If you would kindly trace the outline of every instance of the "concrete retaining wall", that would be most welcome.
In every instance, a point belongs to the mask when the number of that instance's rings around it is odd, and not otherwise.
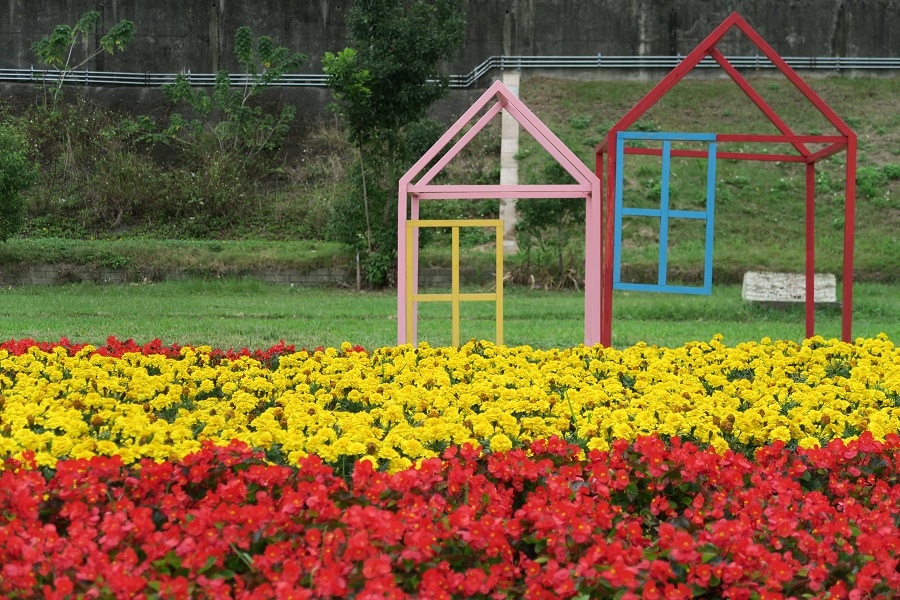
[[[290,269],[226,270],[215,271],[179,268],[153,269],[99,268],[92,266],[64,264],[39,264],[25,265],[17,264],[0,266],[0,285],[58,285],[84,282],[110,284],[153,282],[194,278],[242,277],[258,279],[265,282],[284,285],[309,286],[331,286],[350,287],[356,284],[355,268],[321,268],[312,270]],[[449,287],[451,283],[451,268],[427,268],[420,271],[420,287]],[[493,281],[493,273],[464,269],[460,273],[461,281],[466,284],[486,284]]]
[[[460,0],[469,21],[464,43],[455,60],[444,66],[447,73],[464,75],[492,55],[685,55],[732,11],[738,11],[783,56],[835,56],[900,57],[900,3],[896,0],[578,0]],[[124,18],[136,22],[135,38],[123,54],[101,54],[84,67],[91,70],[170,73],[185,71],[207,74],[222,69],[240,71],[233,53],[233,33],[241,25],[251,26],[255,35],[269,35],[276,44],[307,54],[311,60],[300,70],[305,73],[321,73],[321,59],[325,51],[337,51],[348,45],[344,21],[353,0],[161,0],[149,3],[132,0],[68,0],[64,2],[36,2],[32,0],[9,0],[0,6],[0,68],[40,68],[30,45],[50,33],[57,24],[72,24],[87,10],[102,11],[103,31]],[[88,100],[109,108],[141,115],[155,115],[169,108],[158,88],[103,87],[79,88]],[[268,90],[259,101],[272,106],[291,104],[299,108],[295,128],[304,130],[331,114],[324,108],[333,100],[327,88],[281,88]],[[471,89],[457,90],[433,109],[436,116],[451,123],[501,74],[492,72]],[[11,106],[32,103],[41,92],[39,84],[0,84],[0,101]],[[668,72],[599,70],[578,73],[575,69],[553,71],[554,76],[587,77],[637,77],[654,80]],[[756,49],[740,35],[731,34],[718,46],[728,55],[756,54]]]
[[[779,53],[788,56],[900,56],[900,3],[892,0],[592,0],[460,0],[468,21],[464,45],[447,72],[464,74],[491,55],[685,55],[732,11],[740,12]],[[215,72],[222,68],[237,70],[231,37],[238,26],[250,26],[256,35],[269,35],[277,44],[308,54],[311,60],[303,72],[320,72],[322,54],[346,47],[345,16],[354,0],[158,0],[150,3],[133,0],[68,0],[64,2],[40,2],[33,0],[7,0],[0,8],[0,68],[26,68],[36,63],[30,45],[50,33],[57,24],[72,24],[87,10],[101,10],[106,28],[125,18],[136,22],[135,39],[125,52],[114,55],[100,54],[87,69],[138,72]],[[752,53],[753,48],[739,36],[732,37],[721,48],[728,54]]]

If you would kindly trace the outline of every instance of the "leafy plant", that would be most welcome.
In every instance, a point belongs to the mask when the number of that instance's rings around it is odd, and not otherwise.
[[[889,164],[882,167],[882,171],[885,176],[889,181],[893,181],[900,180],[900,164]]]
[[[157,125],[148,116],[129,123],[129,129],[139,140],[169,145],[181,150],[183,161],[173,174],[174,183],[169,187],[170,201],[165,210],[180,217],[180,233],[192,237],[207,237],[247,219],[250,212],[249,200],[259,180],[271,176],[276,170],[274,151],[282,147],[296,114],[296,107],[287,104],[272,112],[254,102],[270,85],[306,61],[306,55],[275,46],[271,38],[266,36],[254,37],[250,27],[240,27],[235,31],[234,52],[244,72],[243,86],[233,85],[231,74],[224,70],[218,71],[211,91],[195,88],[184,73],[178,75],[174,83],[163,86],[164,96],[173,103],[187,105],[189,114],[173,113],[167,123]]]
[[[37,176],[37,167],[28,156],[28,144],[21,132],[9,123],[0,123],[0,241],[4,242],[23,227],[26,208],[22,192],[33,184]]]
[[[89,48],[92,35],[103,19],[99,11],[88,11],[83,14],[74,25],[62,24],[56,26],[51,34],[32,44],[31,49],[41,61],[55,69],[59,76],[55,78],[50,97],[53,104],[57,104],[63,86],[74,72],[85,65],[103,52],[110,54],[123,51],[134,35],[135,26],[132,21],[122,20],[107,31],[100,39],[96,47]],[[80,47],[85,50],[80,60],[75,59],[76,51]]]
[[[242,87],[233,87],[230,73],[224,70],[218,72],[211,93],[193,87],[185,73],[179,74],[174,83],[163,86],[163,91],[167,99],[175,103],[186,103],[197,117],[190,120],[178,114],[173,114],[167,127],[152,139],[202,151],[210,141],[219,152],[236,153],[252,156],[264,150],[271,150],[281,145],[296,114],[296,107],[285,104],[277,114],[270,113],[250,101],[289,71],[302,65],[308,57],[300,53],[292,53],[285,47],[274,47],[271,38],[263,36],[254,39],[250,27],[239,27],[235,34],[234,50],[239,63],[244,68],[245,82]]]
[[[465,24],[458,0],[417,0],[408,3],[401,0],[357,0],[349,11],[347,25],[351,46],[339,52],[325,54],[323,64],[334,99],[331,109],[340,115],[346,124],[348,138],[358,151],[360,166],[357,182],[361,189],[344,207],[351,210],[354,197],[361,206],[358,230],[354,231],[340,224],[342,242],[355,250],[363,252],[370,284],[381,286],[388,282],[386,266],[394,263],[396,258],[396,183],[403,168],[410,164],[410,144],[416,139],[421,146],[421,137],[412,134],[412,126],[425,118],[428,108],[448,92],[448,76],[437,69],[439,61],[450,59],[462,43]]]
[[[856,175],[857,191],[864,197],[870,200],[875,200],[879,199],[883,196],[885,187],[888,181],[888,177],[886,173],[880,169],[870,166],[863,166],[858,169]]]
[[[569,120],[569,124],[572,129],[581,130],[587,128],[591,121],[591,116],[572,116]]]

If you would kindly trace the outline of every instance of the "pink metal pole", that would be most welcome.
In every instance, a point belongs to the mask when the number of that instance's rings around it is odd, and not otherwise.
[[[603,338],[602,313],[602,276],[603,272],[601,247],[603,242],[601,194],[601,182],[596,178],[592,185],[592,191],[586,199],[585,297],[585,344],[591,346],[601,342]]]
[[[405,344],[406,338],[406,302],[407,294],[412,292],[406,289],[405,264],[407,244],[406,233],[407,193],[409,179],[409,173],[399,181],[398,204],[398,229],[397,233],[398,243],[397,307],[397,345]]]
[[[814,224],[815,216],[815,163],[807,163],[806,168],[806,269],[805,311],[806,338],[814,337],[815,321],[815,228]]]
[[[413,299],[418,294],[419,288],[419,228],[413,228],[412,239],[407,239],[407,243],[412,244],[413,264],[412,290],[407,290],[407,293],[413,294]],[[414,300],[411,315],[413,337],[409,342],[415,344],[418,337],[418,301]],[[420,216],[420,200],[417,195],[412,195],[410,207],[410,220],[418,220]],[[398,273],[398,280],[401,278]]]
[[[600,318],[598,342],[604,345],[608,345],[606,341],[607,337],[606,333],[608,326],[606,322],[606,274],[607,270],[606,263],[606,252],[605,247],[606,243],[605,224],[606,198],[604,180],[604,154],[602,146],[598,146],[595,153],[595,173],[598,179],[599,192],[594,202],[599,215],[597,222],[600,234],[596,250],[598,254],[600,269],[598,282],[599,286],[596,309]]]

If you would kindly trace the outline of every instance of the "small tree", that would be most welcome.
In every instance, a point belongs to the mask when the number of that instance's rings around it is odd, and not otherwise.
[[[340,239],[356,250],[365,251],[367,279],[376,286],[387,283],[389,266],[396,261],[396,190],[398,175],[410,162],[407,135],[411,126],[422,121],[431,105],[448,93],[448,77],[436,68],[440,61],[451,59],[461,44],[465,28],[465,20],[456,0],[356,0],[348,13],[347,24],[351,47],[337,53],[326,53],[323,62],[335,102],[331,107],[342,116],[347,127],[349,140],[359,151],[361,192],[337,205],[336,219],[343,224],[356,221],[365,221],[365,231],[351,231],[342,225]],[[354,219],[354,213],[364,212],[364,219]],[[380,190],[376,195],[371,192],[372,186]]]
[[[79,61],[76,57],[76,48],[80,45],[86,48],[87,44],[83,42],[92,34],[102,19],[99,11],[88,11],[81,16],[73,27],[66,24],[57,25],[51,34],[32,44],[31,49],[41,61],[55,69],[59,75],[51,95],[54,106],[58,101],[62,87],[73,72],[82,67],[103,52],[111,54],[117,51],[123,51],[133,37],[135,27],[133,21],[121,20],[102,36],[97,46],[86,51]]]
[[[283,47],[275,47],[270,37],[262,36],[254,38],[250,27],[240,27],[235,32],[234,51],[244,73],[244,85],[233,85],[231,74],[224,70],[218,71],[211,91],[193,87],[185,74],[178,75],[174,83],[163,86],[163,93],[169,101],[189,107],[185,114],[175,112],[164,123],[155,123],[147,116],[130,125],[140,140],[173,146],[184,152],[187,165],[176,185],[190,235],[204,235],[219,227],[223,218],[233,225],[248,206],[240,200],[254,194],[254,176],[271,173],[273,152],[283,145],[296,112],[295,106],[287,105],[274,112],[254,102],[260,94],[286,73],[302,65],[308,59],[304,54],[291,52]]]
[[[233,87],[230,74],[223,70],[218,73],[211,93],[193,87],[184,73],[178,75],[174,83],[163,86],[163,92],[169,101],[187,103],[197,118],[188,119],[178,114],[173,115],[167,127],[163,128],[157,139],[190,148],[204,145],[204,140],[213,140],[220,151],[227,153],[240,153],[250,157],[264,150],[272,149],[282,144],[297,110],[293,105],[284,105],[278,114],[272,114],[251,103],[252,99],[288,72],[301,66],[308,58],[303,54],[291,52],[283,47],[274,47],[271,38],[263,35],[254,40],[250,27],[239,27],[235,34],[235,53],[245,73],[245,84],[241,87]]]
[[[28,143],[19,130],[7,123],[0,123],[0,241],[4,242],[23,228],[26,210],[25,201],[22,192],[33,184],[37,176],[37,166],[28,158]]]

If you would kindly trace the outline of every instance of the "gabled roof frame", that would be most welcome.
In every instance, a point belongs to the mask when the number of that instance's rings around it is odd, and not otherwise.
[[[407,240],[406,221],[419,219],[419,201],[433,199],[567,198],[586,198],[585,343],[591,345],[600,341],[600,318],[601,240],[600,180],[547,126],[543,124],[509,88],[497,79],[482,95],[408,171],[398,182],[398,275],[403,272],[407,244],[413,243],[414,286],[418,281],[418,230],[414,231],[412,240]],[[572,184],[441,185],[432,183],[433,179],[485,126],[505,109],[576,181]],[[415,290],[406,290],[406,277],[398,276],[398,344],[415,343],[415,339],[406,340],[406,297]],[[451,141],[484,109],[484,114],[450,146]],[[433,160],[435,164],[422,174]]]
[[[780,154],[718,151],[717,158],[805,163],[806,176],[806,299],[806,337],[814,336],[814,320],[815,230],[814,225],[815,163],[844,150],[846,154],[845,187],[845,210],[842,294],[842,340],[851,341],[852,317],[852,296],[857,146],[857,136],[850,128],[737,12],[733,12],[673,70],[611,128],[603,142],[596,147],[595,173],[602,180],[605,166],[606,176],[601,202],[603,206],[605,239],[602,250],[601,336],[600,343],[609,347],[611,340],[613,253],[615,178],[615,141],[618,133],[626,130],[706,57],[712,57],[780,132],[772,135],[748,134],[717,134],[716,142],[785,143],[792,145],[797,154]],[[839,135],[796,135],[774,110],[715,46],[733,27],[741,31],[836,129]],[[628,148],[626,154],[660,155],[660,149]],[[704,152],[685,150],[672,150],[672,156],[704,157]],[[817,151],[811,151],[806,144],[827,144]]]

